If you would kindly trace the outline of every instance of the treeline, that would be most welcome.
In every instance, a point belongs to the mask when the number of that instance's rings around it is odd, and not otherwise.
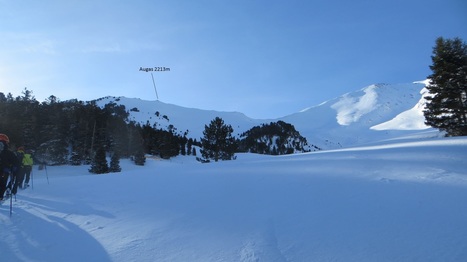
[[[164,130],[150,125],[149,120],[145,125],[129,120],[129,112],[124,105],[118,105],[112,102],[107,104],[102,108],[97,105],[95,101],[86,102],[75,100],[60,101],[56,96],[51,96],[43,102],[39,102],[32,96],[32,92],[25,88],[21,96],[15,97],[0,93],[0,133],[8,134],[12,143],[12,148],[23,146],[34,151],[34,155],[37,160],[48,165],[60,165],[64,164],[79,165],[93,165],[91,169],[105,171],[107,163],[98,163],[97,167],[95,162],[104,161],[106,157],[112,157],[116,170],[120,169],[117,162],[119,158],[132,158],[136,164],[144,165],[144,155],[149,154],[166,159],[179,155],[196,155],[200,149],[205,160],[231,159],[235,152],[247,152],[276,155],[310,151],[306,139],[300,136],[299,132],[291,125],[281,121],[253,128],[245,133],[239,138],[230,137],[233,130],[230,126],[227,130],[229,134],[225,134],[223,119],[212,122],[218,124],[211,127],[206,126],[205,137],[200,141],[178,134],[175,127]],[[217,132],[221,134],[221,138],[213,139],[209,137]],[[227,157],[223,156],[221,150],[227,150]]]
[[[109,155],[115,154],[123,158],[134,158],[147,153],[156,154],[166,158],[178,155],[181,151],[187,153],[186,149],[180,151],[181,145],[188,145],[188,139],[166,130],[158,130],[148,124],[143,125],[128,120],[129,113],[124,106],[113,103],[106,104],[103,109],[96,105],[95,101],[85,102],[76,100],[60,101],[55,97],[51,96],[40,104],[32,95],[32,91],[25,89],[21,96],[13,97],[10,93],[6,96],[0,92],[0,131],[9,135],[13,146],[23,146],[34,151],[36,159],[49,165],[71,164],[75,165],[86,164],[91,164],[96,152],[102,148]],[[190,140],[191,145],[199,143]]]

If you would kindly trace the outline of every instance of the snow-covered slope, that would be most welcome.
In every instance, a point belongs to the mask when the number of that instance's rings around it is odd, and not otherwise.
[[[145,124],[149,122],[151,126],[156,125],[156,127],[166,129],[171,125],[176,128],[177,132],[182,135],[187,131],[187,137],[195,138],[199,140],[203,135],[204,128],[216,117],[221,117],[226,124],[230,124],[234,129],[234,135],[238,135],[263,122],[262,120],[256,120],[249,118],[243,114],[238,112],[222,112],[211,110],[204,110],[184,107],[166,103],[159,101],[148,101],[135,98],[117,97],[107,97],[98,100],[96,104],[103,106],[108,103],[113,102],[119,105],[124,105],[130,114],[129,120],[134,121],[138,123]]]
[[[87,172],[88,166],[56,166],[43,170],[33,169],[34,187],[20,192],[13,204],[13,214],[9,217],[9,201],[0,206],[0,261],[94,262],[213,261],[383,261],[467,261],[467,172],[467,138],[443,138],[423,141],[391,142],[383,145],[282,156],[239,154],[237,160],[206,164],[201,164],[188,156],[165,160],[149,159],[143,168],[122,160],[123,172],[104,175],[93,175]]]
[[[409,84],[378,84],[369,86],[362,89],[325,102],[317,106],[308,108],[298,113],[282,118],[285,122],[292,123],[306,138],[314,144],[326,149],[333,148],[346,147],[375,142],[420,133],[422,137],[438,135],[436,131],[426,132],[429,128],[424,125],[423,108],[424,102],[422,90],[426,90],[423,83],[417,82]]]
[[[426,91],[424,81],[407,84],[376,84],[325,102],[291,115],[276,119],[252,119],[238,112],[223,112],[186,108],[157,101],[146,101],[138,99],[108,97],[97,101],[102,106],[107,103],[112,102],[125,105],[128,110],[133,109],[130,119],[145,124],[148,120],[152,126],[155,122],[158,127],[166,128],[170,125],[174,126],[181,135],[188,130],[188,137],[199,139],[205,126],[216,117],[220,117],[234,128],[234,135],[238,135],[259,124],[281,120],[294,125],[297,130],[312,144],[324,149],[329,149],[352,146],[416,134],[420,133],[422,137],[431,136],[436,136],[437,132],[424,125],[423,111],[424,101],[423,97]]]
[[[416,105],[412,108],[399,114],[392,119],[388,121],[371,127],[371,129],[376,130],[424,130],[430,128],[424,123],[425,119],[423,113],[425,107],[426,101],[425,96],[429,95],[428,94],[428,90],[424,87],[419,93],[423,96]]]

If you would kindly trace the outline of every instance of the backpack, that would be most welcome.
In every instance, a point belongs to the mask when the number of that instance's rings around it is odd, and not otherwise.
[[[30,154],[26,153],[25,153],[23,157],[23,158],[22,162],[23,166],[32,166],[33,164],[33,160]]]

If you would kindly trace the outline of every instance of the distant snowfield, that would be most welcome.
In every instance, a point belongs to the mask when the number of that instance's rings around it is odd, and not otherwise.
[[[388,141],[379,145],[286,156],[270,156],[247,154],[238,154],[238,160],[206,164],[200,164],[191,157],[179,157],[169,160],[148,159],[144,167],[136,166],[124,159],[121,164],[124,171],[115,174],[93,175],[87,172],[88,167],[48,167],[47,171],[34,169],[34,189],[21,190],[13,204],[13,215],[9,217],[9,202],[0,206],[0,261],[261,261],[467,261],[467,137],[422,140],[416,139]]]

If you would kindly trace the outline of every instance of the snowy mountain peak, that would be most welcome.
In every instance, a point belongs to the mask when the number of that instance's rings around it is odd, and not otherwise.
[[[307,138],[309,142],[326,149],[354,146],[364,143],[369,143],[411,135],[418,135],[421,131],[423,136],[436,136],[437,132],[424,125],[423,109],[424,105],[424,94],[425,81],[405,84],[374,84],[357,91],[348,93],[328,101],[324,102],[317,106],[311,107],[281,119],[286,122],[293,124],[300,133]]]
[[[429,128],[424,124],[423,111],[426,80],[407,84],[374,84],[357,91],[351,92],[288,116],[270,120],[252,119],[239,112],[226,112],[188,108],[156,101],[147,101],[133,98],[117,97],[108,97],[98,100],[98,105],[102,106],[111,102],[124,105],[130,114],[130,120],[143,124],[148,123],[158,128],[166,129],[170,128],[182,135],[195,139],[200,139],[205,126],[216,117],[221,117],[225,123],[233,127],[235,136],[239,136],[253,127],[281,120],[295,126],[296,130],[312,144],[324,149],[353,146],[364,143],[370,143],[418,133]],[[429,130],[428,135],[433,137],[437,131]]]
[[[355,123],[361,125],[373,125],[392,119],[397,114],[410,109],[415,105],[420,103],[420,99],[424,101],[422,91],[424,87],[424,83],[414,83],[410,84],[398,84],[394,85],[382,84],[368,86],[359,91],[347,94],[338,99],[331,107],[337,112],[336,120],[341,125],[349,125]],[[393,126],[394,130],[408,130],[408,128],[400,128]],[[419,126],[420,119],[411,119],[418,122],[414,126]],[[420,108],[420,114],[423,108]],[[419,128],[414,129],[418,130]]]

